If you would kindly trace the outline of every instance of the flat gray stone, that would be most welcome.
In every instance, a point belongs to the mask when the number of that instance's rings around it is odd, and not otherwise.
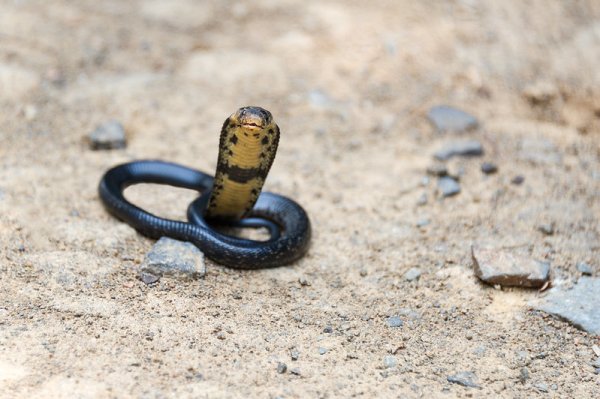
[[[447,160],[455,156],[463,156],[467,157],[480,156],[484,154],[483,146],[479,141],[473,140],[466,140],[464,141],[457,141],[448,143],[433,154],[435,158],[442,161]]]
[[[442,105],[432,107],[428,112],[427,117],[439,133],[440,132],[461,132],[477,128],[479,124],[475,117],[463,111],[453,107]]]
[[[550,263],[535,260],[529,257],[520,255],[505,249],[495,249],[481,248],[474,246],[472,248],[472,257],[476,276],[483,281],[490,284],[498,284],[502,286],[540,287],[549,280]]]
[[[438,181],[438,189],[440,194],[444,197],[448,197],[453,196],[458,194],[461,190],[460,186],[458,182],[452,178],[447,176],[443,176]]]
[[[190,243],[180,241],[165,237],[161,237],[155,244],[146,256],[141,268],[141,273],[148,274],[161,277],[166,276],[181,278],[197,279],[203,277],[206,273],[206,267],[204,259],[204,255],[197,247]]]
[[[474,372],[467,371],[463,371],[447,377],[447,382],[458,384],[466,387],[479,388],[481,387],[477,383],[477,377]]]
[[[89,136],[91,150],[104,150],[124,148],[126,145],[126,137],[123,125],[118,120],[109,120],[96,128]]]
[[[555,287],[548,291],[547,295],[533,303],[534,308],[559,317],[568,321],[576,327],[596,336],[600,336],[600,279],[588,277],[581,277],[576,285],[572,288],[568,290],[564,290],[559,287]]]

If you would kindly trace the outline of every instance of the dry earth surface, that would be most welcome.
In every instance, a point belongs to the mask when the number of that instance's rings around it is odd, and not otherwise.
[[[263,398],[404,397],[548,397],[589,398],[600,395],[600,377],[591,366],[599,339],[528,305],[543,293],[537,290],[490,287],[474,277],[470,250],[473,243],[508,248],[550,263],[553,285],[572,285],[579,277],[576,262],[588,262],[596,278],[600,273],[600,4],[597,0],[567,1],[353,1],[87,1],[0,0],[0,397],[47,397],[259,397]],[[198,282],[164,278],[152,287],[138,280],[138,268],[154,242],[108,215],[98,199],[97,184],[103,172],[115,164],[136,159],[164,159],[212,172],[216,162],[219,129],[225,117],[242,105],[260,105],[272,111],[282,130],[281,147],[265,188],[294,198],[308,210],[315,231],[309,255],[290,267],[250,272],[226,269],[208,261],[208,274]],[[460,177],[461,193],[441,199],[434,178],[425,174],[433,153],[451,139],[478,139],[486,153],[480,158],[453,158],[445,163],[451,173]],[[182,218],[194,192],[142,185],[128,190],[128,196],[159,215]],[[437,133],[425,116],[431,107],[442,104],[456,106],[479,118],[479,128],[461,133]],[[122,121],[128,135],[126,149],[93,152],[85,138],[96,126],[112,118]],[[449,383],[448,376],[473,371],[478,389]],[[487,176],[479,170],[483,161],[495,162],[499,172]],[[539,224],[554,224],[551,236],[538,230]],[[408,280],[404,273],[415,267],[422,275]],[[517,174],[525,179],[519,186],[510,182]],[[278,373],[278,363],[286,363],[287,372]]]

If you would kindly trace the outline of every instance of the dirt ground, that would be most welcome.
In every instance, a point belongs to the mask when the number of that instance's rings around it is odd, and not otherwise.
[[[262,0],[251,2],[213,1],[87,1],[0,0],[0,396],[7,398],[199,397],[302,398],[367,397],[540,397],[589,398],[600,395],[600,375],[594,373],[592,346],[600,340],[527,305],[542,294],[538,290],[498,289],[483,284],[474,278],[470,250],[473,243],[512,248],[551,263],[553,285],[572,285],[580,276],[575,263],[586,262],[600,275],[600,3],[596,1],[369,1],[328,1]],[[293,266],[250,272],[233,271],[208,261],[208,274],[200,281],[161,280],[157,286],[145,286],[136,273],[153,242],[107,214],[96,193],[101,174],[115,164],[136,159],[163,159],[213,172],[215,166],[220,125],[227,116],[244,104],[269,108],[283,131],[279,151],[265,189],[293,197],[309,211],[314,233],[310,253]],[[464,138],[479,140],[485,149],[484,157],[448,160],[449,171],[460,176],[461,194],[441,200],[434,177],[426,177],[433,152],[450,140]],[[128,189],[128,197],[160,215],[182,218],[194,192],[144,185]],[[426,118],[428,109],[439,104],[453,105],[478,117],[480,128],[464,133],[437,133]],[[91,151],[85,138],[96,126],[114,117],[124,123],[129,141],[125,150]],[[475,372],[479,389],[448,383],[447,377],[465,371]],[[499,173],[484,176],[479,167],[484,160],[496,163]],[[404,275],[411,267],[421,270],[420,278],[408,282]],[[554,235],[544,235],[537,226],[554,223]],[[521,186],[510,183],[517,174],[525,177]],[[392,316],[399,316],[402,326],[390,327]]]

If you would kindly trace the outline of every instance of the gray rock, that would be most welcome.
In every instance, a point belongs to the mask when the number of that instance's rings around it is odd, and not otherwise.
[[[427,174],[439,177],[448,175],[448,170],[447,168],[444,164],[440,163],[436,163],[429,165],[426,170]]]
[[[498,284],[504,286],[537,287],[541,287],[549,278],[550,265],[546,262],[541,262],[525,256],[520,255],[504,249],[495,249],[481,248],[474,246],[472,248],[472,257],[476,276],[483,281],[490,284]]]
[[[455,156],[481,156],[484,152],[483,147],[479,141],[473,140],[468,140],[464,141],[459,141],[448,143],[436,152],[434,154],[435,158],[442,161],[447,160]]]
[[[126,145],[126,137],[123,125],[118,120],[109,120],[95,129],[89,136],[91,150],[104,150],[124,148]]]
[[[278,362],[277,367],[277,373],[282,374],[286,372],[287,370],[287,366],[286,364],[282,362]]]
[[[446,177],[441,177],[438,181],[438,189],[442,197],[448,197],[456,195],[460,193],[461,189],[459,183],[454,179],[450,177],[444,176]]]
[[[323,329],[323,333],[325,333],[329,334],[333,333],[333,329],[332,326],[327,326]]]
[[[578,271],[584,275],[586,275],[591,276],[593,273],[592,267],[586,263],[582,262],[578,262],[576,266]]]
[[[600,336],[600,279],[589,277],[581,277],[576,285],[571,290],[564,290],[559,287],[552,288],[544,298],[542,298],[533,304],[534,308],[559,317],[568,321],[576,327],[595,335]]]
[[[548,392],[548,388],[547,384],[543,383],[539,382],[541,383],[535,383],[533,386],[538,390],[541,392],[547,393]]]
[[[397,328],[403,326],[403,322],[401,318],[398,316],[391,316],[393,317],[389,317],[386,321],[389,327]]]
[[[388,355],[386,356],[385,356],[383,361],[385,368],[393,368],[397,366],[398,362],[396,357],[394,356]]]
[[[461,132],[477,128],[479,124],[475,117],[461,110],[448,106],[441,105],[433,107],[428,111],[427,117],[439,133],[440,132]]]
[[[298,360],[300,355],[299,351],[295,348],[292,348],[290,351],[290,356],[293,361],[297,361]]]
[[[490,162],[485,162],[481,164],[481,171],[485,174],[492,174],[496,173],[498,169],[496,165]]]
[[[178,277],[196,279],[203,277],[206,273],[206,267],[204,259],[204,255],[197,247],[190,243],[178,241],[167,237],[163,237],[155,243],[155,244],[147,255],[141,267],[141,272],[159,277],[166,276]]]
[[[328,350],[328,349],[323,347],[319,347],[318,350],[319,354],[322,355],[326,354]]]
[[[447,377],[447,382],[458,384],[466,387],[479,388],[481,387],[477,383],[477,377],[474,372],[464,371]]]
[[[404,275],[404,279],[408,281],[413,281],[419,279],[422,273],[420,269],[415,267],[411,267]]]
[[[301,376],[301,372],[299,368],[294,368],[290,370],[290,373],[294,375]]]

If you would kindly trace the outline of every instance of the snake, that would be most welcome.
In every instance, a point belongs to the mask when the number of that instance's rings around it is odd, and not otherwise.
[[[295,201],[282,195],[261,191],[268,173],[273,163],[279,142],[280,130],[269,111],[257,106],[241,107],[224,121],[220,134],[218,159],[214,177],[206,173],[180,164],[158,160],[138,160],[114,166],[103,174],[98,187],[99,197],[109,213],[128,224],[144,236],[156,239],[164,236],[192,243],[214,262],[234,269],[255,269],[277,267],[295,262],[308,252],[311,236],[311,224],[306,211]],[[187,208],[187,221],[174,220],[155,215],[135,205],[125,197],[124,192],[127,187],[141,183],[153,183],[195,190],[200,194]],[[231,228],[262,228],[268,229],[269,238],[261,241],[238,237],[229,233]]]

